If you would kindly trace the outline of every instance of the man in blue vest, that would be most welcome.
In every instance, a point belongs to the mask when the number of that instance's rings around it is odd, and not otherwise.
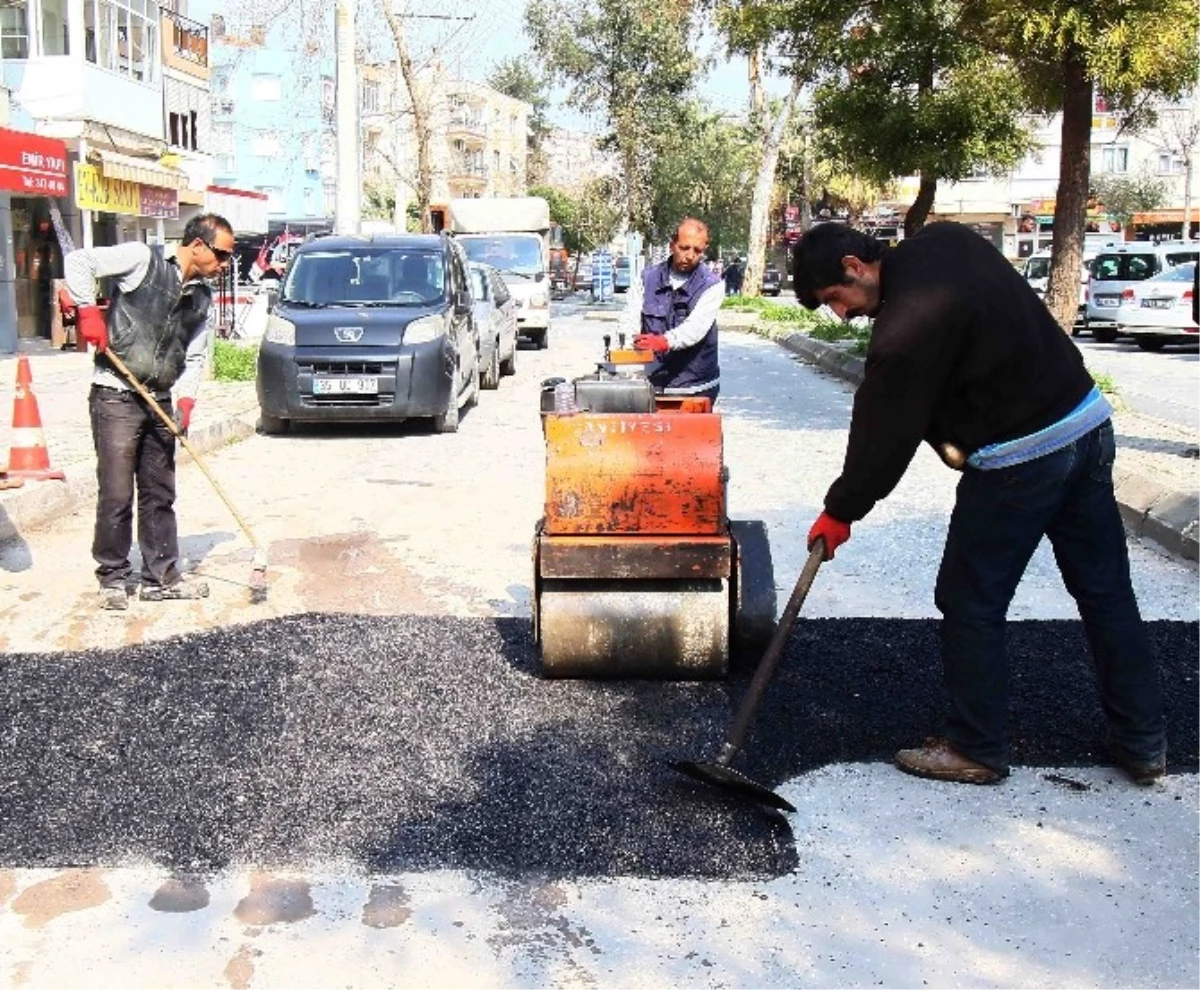
[[[670,256],[666,261],[646,268],[640,284],[632,285],[621,326],[627,332],[636,327],[633,344],[636,349],[653,351],[659,364],[650,374],[652,384],[665,395],[707,397],[715,404],[719,391],[718,336],[716,320],[725,292],[724,281],[702,262],[708,245],[709,232],[705,223],[693,218],[686,218],[680,222],[670,241]]]

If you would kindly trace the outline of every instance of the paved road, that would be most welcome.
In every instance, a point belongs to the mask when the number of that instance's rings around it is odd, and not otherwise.
[[[546,376],[589,371],[607,325],[563,318],[548,352],[520,351],[517,374],[467,415],[457,436],[433,436],[418,428],[319,430],[234,444],[209,462],[272,550],[269,602],[248,604],[249,552],[193,465],[182,469],[180,510],[186,553],[215,588],[207,602],[134,605],[126,616],[93,612],[86,512],[0,552],[0,602],[7,639],[0,688],[0,983],[59,985],[86,971],[92,985],[817,986],[946,984],[1168,986],[1197,984],[1195,571],[1135,546],[1134,580],[1170,674],[1175,772],[1162,787],[1136,791],[1108,770],[1079,629],[1048,552],[1039,552],[1013,606],[1017,770],[1002,788],[941,787],[903,777],[882,761],[931,725],[939,706],[931,588],[955,477],[923,451],[900,487],[821,573],[747,761],[802,810],[790,819],[746,811],[669,779],[663,759],[712,751],[745,685],[565,684],[537,680],[528,639],[530,535],[541,510],[542,450],[536,386]],[[841,458],[850,392],[761,339],[731,334],[723,339],[724,408],[732,516],[768,521],[781,589],[790,588],[804,556],[803,537]]]
[[[1110,375],[1117,387],[1121,399],[1136,412],[1187,428],[1200,436],[1200,347],[1195,344],[1173,344],[1156,353],[1141,351],[1132,341],[1122,339],[1110,344],[1099,343],[1082,334],[1077,340],[1090,369]]]

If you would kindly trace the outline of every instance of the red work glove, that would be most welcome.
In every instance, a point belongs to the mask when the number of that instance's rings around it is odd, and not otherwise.
[[[176,402],[174,417],[177,426],[182,434],[186,436],[190,425],[190,421],[195,404],[194,398],[181,398]]]
[[[77,312],[77,329],[82,337],[101,351],[106,350],[108,345],[108,337],[105,316],[102,310],[97,306],[79,306]]]
[[[824,560],[830,560],[834,558],[836,549],[850,539],[851,533],[851,525],[835,518],[823,512],[812,526],[808,535],[808,549],[812,550],[818,538],[823,538],[825,543],[825,553]]]
[[[666,353],[670,347],[669,343],[665,335],[644,333],[634,336],[633,345],[636,350],[648,350],[655,353]]]

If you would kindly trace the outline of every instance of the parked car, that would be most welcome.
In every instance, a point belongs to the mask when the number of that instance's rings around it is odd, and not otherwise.
[[[1087,293],[1091,275],[1092,263],[1099,253],[1098,249],[1086,247],[1083,253],[1080,274],[1079,300],[1072,331],[1074,337],[1087,327]],[[1043,298],[1047,289],[1052,255],[1048,249],[1034,253],[1026,260],[1023,271],[1025,277],[1036,294]]]
[[[764,295],[769,295],[776,296],[780,295],[782,282],[780,270],[775,265],[767,265],[764,269],[762,280],[762,286],[761,290]]]
[[[479,392],[479,345],[465,258],[461,246],[445,234],[377,237],[336,236],[307,241],[295,253],[277,298],[273,299],[258,357],[257,384],[261,429],[268,434],[286,430],[292,422],[397,420],[428,416],[437,432],[456,432],[462,407],[476,403]]]
[[[493,267],[474,262],[469,265],[475,320],[479,336],[480,387],[489,390],[498,388],[501,375],[515,375],[518,332],[515,300],[501,276]]]
[[[1161,350],[1167,342],[1200,341],[1200,328],[1193,316],[1193,302],[1195,298],[1197,263],[1188,261],[1123,290],[1121,305],[1117,308],[1116,321],[1119,333],[1131,335],[1142,350],[1152,351]]]
[[[630,259],[626,256],[620,256],[615,259],[614,266],[614,292],[625,292],[629,290],[631,277],[631,268]]]
[[[1100,252],[1091,264],[1091,277],[1087,290],[1087,326],[1096,340],[1105,343],[1115,341],[1119,332],[1115,316],[1125,289],[1184,262],[1197,260],[1200,250],[1194,242],[1167,241],[1158,243],[1142,242],[1131,242],[1108,248]]]
[[[589,257],[580,260],[574,271],[573,284],[574,291],[590,291],[592,282],[592,265]]]

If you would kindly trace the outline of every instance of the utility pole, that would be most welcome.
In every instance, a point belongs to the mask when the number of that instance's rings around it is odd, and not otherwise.
[[[360,232],[361,203],[359,98],[355,57],[355,34],[356,0],[337,0],[335,12],[336,74],[336,94],[335,99],[337,183],[335,229],[338,234],[356,234]]]

